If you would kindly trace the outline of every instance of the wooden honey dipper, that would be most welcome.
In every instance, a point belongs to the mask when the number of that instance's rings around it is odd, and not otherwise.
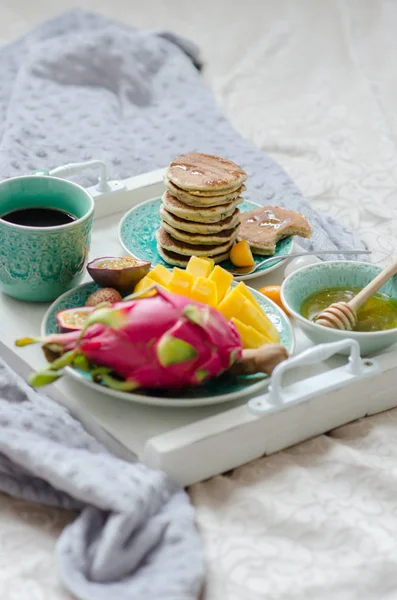
[[[313,319],[317,324],[331,328],[352,331],[357,323],[357,312],[366,301],[370,298],[392,277],[397,274],[397,258],[393,262],[384,269],[366,286],[355,296],[348,302],[338,302],[332,304]]]

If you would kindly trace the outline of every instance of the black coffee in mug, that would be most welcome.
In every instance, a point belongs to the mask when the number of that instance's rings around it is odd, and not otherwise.
[[[27,208],[22,208],[11,211],[2,216],[1,219],[10,223],[17,225],[42,228],[40,227],[49,227],[65,225],[76,220],[75,216],[67,212],[60,209],[41,207],[31,207]]]

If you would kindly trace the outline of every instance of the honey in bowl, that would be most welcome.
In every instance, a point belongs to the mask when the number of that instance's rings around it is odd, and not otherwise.
[[[397,301],[382,293],[378,293],[367,301],[357,313],[357,324],[353,331],[364,332],[372,332],[392,329],[397,328]],[[317,315],[333,303],[342,301],[349,302],[360,290],[360,288],[349,288],[335,287],[321,290],[312,294],[303,301],[300,310],[301,315],[307,319],[313,321]]]

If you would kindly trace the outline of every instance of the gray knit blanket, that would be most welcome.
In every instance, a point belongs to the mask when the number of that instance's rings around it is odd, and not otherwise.
[[[99,159],[107,162],[112,179],[124,178],[165,166],[177,154],[193,150],[218,154],[237,161],[248,172],[247,198],[262,204],[279,204],[304,213],[314,226],[313,238],[304,244],[317,248],[363,248],[361,242],[341,224],[312,210],[283,170],[268,157],[243,140],[233,129],[217,107],[201,79],[199,54],[193,44],[169,33],[138,31],[95,15],[74,11],[42,25],[18,41],[0,50],[0,178],[26,174],[36,169],[50,169],[69,162]],[[29,500],[80,510],[76,521],[63,532],[57,546],[58,565],[65,585],[78,597],[87,600],[192,600],[198,597],[204,573],[200,544],[188,496],[163,474],[136,463],[127,463],[112,456],[96,441],[61,407],[33,391],[0,361],[0,490]],[[78,180],[84,185],[93,185],[97,174],[88,172]]]

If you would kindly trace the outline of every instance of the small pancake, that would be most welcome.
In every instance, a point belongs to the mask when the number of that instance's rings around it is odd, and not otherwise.
[[[233,195],[240,190],[244,191],[246,189],[244,185],[240,184],[241,183],[231,186],[230,188],[219,190],[204,191],[202,190],[184,190],[180,188],[173,183],[168,179],[167,175],[164,176],[164,181],[167,187],[172,187],[178,190],[183,191],[190,195],[196,196],[200,198],[214,197],[218,196],[221,197],[227,195]]]
[[[203,234],[197,233],[186,232],[176,228],[163,221],[161,223],[162,228],[171,235],[173,239],[192,244],[198,244],[207,246],[217,244],[223,244],[228,241],[232,241],[236,239],[238,233],[239,225],[216,233]]]
[[[240,222],[240,212],[237,208],[232,215],[214,223],[196,223],[176,216],[167,211],[163,205],[160,208],[160,216],[163,222],[167,223],[174,228],[178,229],[185,232],[204,235],[207,234],[214,234],[238,226]]]
[[[189,221],[201,223],[212,223],[217,222],[232,215],[238,205],[243,202],[243,198],[238,198],[224,205],[208,207],[194,207],[187,205],[176,198],[167,190],[162,197],[163,205],[168,212],[178,217]]]
[[[215,255],[224,253],[228,251],[234,243],[234,239],[229,240],[222,244],[205,245],[199,244],[191,244],[175,239],[161,227],[156,233],[156,239],[159,246],[164,249],[170,252],[173,252],[187,256],[202,256],[211,257]]]
[[[167,188],[171,194],[182,202],[190,206],[197,207],[208,207],[226,204],[240,196],[241,192],[245,190],[245,186],[240,186],[237,190],[221,195],[201,197],[193,195],[186,191],[176,186],[168,180],[164,180]]]
[[[226,190],[231,188],[236,185],[240,185],[246,180],[247,174],[236,163],[218,156],[193,152],[176,157],[170,164],[167,171],[167,178],[175,185],[184,190],[206,191],[219,190]]]
[[[241,224],[238,238],[247,240],[254,254],[269,255],[274,255],[277,242],[284,238],[296,235],[307,238],[312,235],[312,229],[307,219],[301,214],[295,211],[291,211],[277,206],[268,206],[241,213],[240,218]]]
[[[206,191],[201,190],[197,191],[192,189],[187,193],[201,198],[214,197],[218,197],[223,196],[228,194],[232,195],[236,192],[241,192],[247,188],[242,184],[237,184],[226,189]]]
[[[187,266],[190,258],[189,256],[180,255],[174,252],[167,251],[159,246],[157,246],[158,252],[164,261],[171,265],[183,268]],[[229,255],[229,251],[218,255],[214,255],[211,257],[214,261],[216,265],[228,259]]]

